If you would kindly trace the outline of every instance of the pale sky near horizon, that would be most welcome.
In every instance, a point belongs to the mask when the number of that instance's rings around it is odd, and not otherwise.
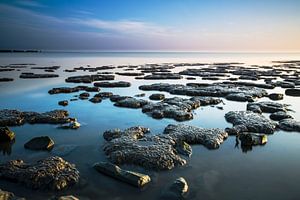
[[[144,0],[88,0],[84,1],[76,0],[71,1],[65,0],[0,0],[0,49],[34,49],[57,50],[121,50],[144,50],[191,51],[300,51],[300,0],[295,0],[171,0]]]

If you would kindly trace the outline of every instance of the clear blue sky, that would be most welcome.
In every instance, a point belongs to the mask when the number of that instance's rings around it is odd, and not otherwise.
[[[38,1],[26,0],[0,0],[0,48],[25,48],[69,50],[170,50],[175,51],[180,50],[207,51],[300,51],[300,46],[300,0],[169,0],[71,0],[42,0]]]

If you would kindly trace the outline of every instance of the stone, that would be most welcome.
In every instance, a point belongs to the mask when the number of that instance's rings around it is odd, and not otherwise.
[[[78,198],[72,195],[68,195],[66,196],[62,196],[54,198],[53,200],[80,200]]]
[[[270,120],[271,119],[275,121],[278,121],[289,118],[292,118],[292,116],[283,111],[279,111],[274,113],[273,112],[270,116]]]
[[[79,94],[79,99],[80,99],[84,100],[89,98],[90,94],[86,92],[82,93]]]
[[[128,98],[123,99],[116,102],[114,105],[119,107],[136,108],[141,108],[145,105],[148,104],[148,101],[140,99],[137,99],[132,97],[128,97]]]
[[[143,76],[144,74],[145,73],[137,72],[118,72],[115,74],[122,76]]]
[[[143,174],[135,172],[122,169],[118,166],[111,163],[105,162],[99,162],[94,164],[93,168],[97,170],[97,171],[114,178],[130,184],[137,187],[141,188],[150,183],[151,179],[148,175]]]
[[[278,124],[268,119],[262,115],[260,114],[249,111],[231,111],[225,114],[225,118],[228,122],[233,124],[233,128],[227,128],[226,130],[230,135],[234,135],[245,132],[261,133],[266,134],[273,134]]]
[[[24,147],[27,149],[34,150],[44,150],[51,151],[54,146],[54,142],[50,137],[46,136],[42,136],[40,137],[36,137],[32,139],[26,143],[25,143]]]
[[[114,80],[115,76],[113,75],[97,74],[95,75],[89,75],[73,76],[69,77],[66,79],[65,80],[66,82],[77,83],[91,83],[95,81],[101,81],[110,80]]]
[[[167,73],[161,72],[163,73],[152,73],[151,75],[147,75],[143,77],[143,79],[150,80],[159,80],[174,79],[180,79],[184,78],[180,75],[175,73]]]
[[[60,101],[59,100],[58,105],[64,106],[67,106],[68,105],[68,101],[66,100],[62,100],[64,101]]]
[[[74,120],[74,119],[69,122],[61,125],[60,124],[59,128],[68,129],[76,129],[80,128],[81,124],[79,122],[78,123],[76,119]]]
[[[12,78],[0,78],[0,82],[7,82],[14,81],[14,79]]]
[[[15,133],[12,131],[7,127],[0,127],[0,142],[9,142],[14,140],[15,138]]]
[[[187,195],[189,187],[188,186],[187,181],[182,177],[180,177],[174,181],[167,189],[162,195],[160,199],[181,200],[185,199]]]
[[[270,93],[268,97],[272,100],[276,101],[277,100],[282,100],[284,95],[280,93],[271,93],[271,95]]]
[[[149,96],[149,99],[152,100],[162,100],[166,97],[165,96],[164,94],[156,93],[158,94],[153,94]]]
[[[28,164],[21,160],[12,160],[0,165],[0,177],[7,180],[20,183],[28,187],[33,189],[46,190],[53,190],[57,191],[65,189],[70,187],[78,183],[80,177],[79,172],[74,165],[68,162],[57,156],[53,156],[45,159],[40,160],[33,164]]]
[[[296,97],[300,96],[300,89],[296,88],[292,89],[287,89],[285,90],[285,94],[289,96],[296,96]]]
[[[130,84],[132,83],[123,81],[119,81],[117,82],[98,82],[94,83],[94,86],[99,87],[106,87],[110,88],[117,87],[129,87],[132,85]]]
[[[55,78],[60,76],[57,74],[42,74],[26,73],[22,73],[19,77],[19,78],[24,79],[30,79],[45,78]]]
[[[0,200],[25,200],[25,198],[21,198],[14,195],[16,194],[11,193],[13,192],[4,191],[0,189]]]
[[[225,97],[227,100],[238,101],[245,102],[249,101],[247,102],[252,102],[254,101],[252,96],[247,95],[244,93],[231,93],[233,94],[229,94]]]
[[[272,113],[281,111],[285,112],[287,109],[287,107],[288,105],[270,101],[261,101],[263,102],[258,102],[248,103],[247,106],[247,110],[259,113]]]
[[[94,97],[88,100],[91,102],[94,103],[101,103],[102,101],[101,97]]]
[[[300,132],[300,121],[297,121],[293,119],[289,118],[288,119],[284,119],[280,121],[279,122],[279,128],[286,131],[293,131]]]
[[[267,135],[263,134],[251,133],[245,132],[240,134],[238,135],[240,136],[238,136],[242,146],[248,146],[263,145],[267,143]]]
[[[81,86],[78,86],[74,87],[65,87],[53,88],[47,92],[50,94],[54,94],[67,93],[72,93],[81,91],[92,92],[99,92],[100,90],[100,88],[96,87]]]
[[[143,97],[147,94],[143,93],[139,93],[141,94],[136,94],[135,97]]]
[[[14,110],[4,109],[0,111],[0,126],[11,126],[22,125],[27,122],[32,124],[39,123],[57,124],[61,124],[66,123],[71,121],[69,117],[68,118],[69,114],[68,111],[64,110],[55,110],[47,112],[42,113],[32,112],[22,112],[18,110]]]

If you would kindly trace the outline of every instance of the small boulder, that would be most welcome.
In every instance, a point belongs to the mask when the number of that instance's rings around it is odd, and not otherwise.
[[[42,136],[40,137],[36,137],[32,139],[26,143],[25,143],[24,147],[27,149],[34,150],[48,150],[48,151],[52,150],[53,146],[54,146],[54,142],[50,137],[46,136]]]
[[[153,94],[149,96],[149,99],[152,100],[162,100],[166,97],[165,96],[164,94],[156,93],[157,94]]]
[[[290,119],[284,119],[280,121],[279,122],[279,128],[286,131],[295,131],[300,132],[300,121],[297,121],[293,119],[289,118]]]
[[[272,93],[267,96],[272,100],[282,100],[284,95],[280,93]]]
[[[12,131],[7,127],[0,127],[0,142],[9,142],[15,139],[15,133]]]
[[[68,105],[68,101],[66,100],[62,100],[64,101],[59,101],[58,104],[62,106],[67,106]]]
[[[270,116],[270,120],[271,119],[275,121],[278,121],[289,118],[292,118],[292,116],[287,114],[287,113],[283,111],[279,111],[274,113],[273,112]]]
[[[188,185],[186,181],[183,177],[179,177],[181,178],[176,179],[173,183],[163,194],[161,198],[162,199],[178,200],[185,199],[186,195],[187,197],[188,189]]]
[[[287,89],[285,90],[285,94],[289,96],[298,96],[296,97],[300,96],[300,89],[296,88],[292,88],[294,89]]]

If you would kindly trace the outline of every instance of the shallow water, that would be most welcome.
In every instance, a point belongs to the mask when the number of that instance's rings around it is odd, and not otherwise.
[[[172,53],[127,53],[70,53],[0,54],[0,66],[15,63],[34,63],[38,66],[49,66],[58,65],[63,66],[55,72],[59,74],[60,78],[38,79],[18,79],[20,72],[28,72],[43,73],[43,70],[19,69],[22,71],[0,72],[0,77],[13,77],[16,81],[0,83],[0,109],[6,108],[19,109],[25,111],[47,111],[55,109],[67,109],[72,117],[76,117],[83,126],[77,130],[67,130],[57,129],[55,125],[25,125],[11,128],[16,134],[16,141],[11,147],[1,151],[0,160],[2,162],[13,159],[22,159],[29,162],[52,155],[51,152],[36,152],[24,149],[23,144],[34,136],[47,135],[54,139],[56,147],[63,145],[73,145],[77,147],[69,154],[62,157],[68,161],[75,164],[80,171],[82,179],[80,185],[58,194],[72,194],[83,199],[157,199],[166,186],[180,176],[185,177],[189,184],[190,188],[188,199],[241,199],[245,200],[258,199],[294,200],[299,199],[300,165],[300,133],[279,131],[268,137],[268,144],[254,148],[246,153],[239,148],[235,148],[235,137],[230,137],[216,150],[209,150],[200,145],[194,145],[192,158],[188,158],[188,166],[178,167],[169,171],[155,172],[132,166],[124,167],[147,173],[152,177],[152,183],[142,190],[137,189],[126,184],[100,174],[91,168],[94,162],[107,160],[101,148],[104,142],[102,135],[103,131],[113,128],[123,129],[131,126],[142,125],[150,128],[152,134],[161,133],[168,124],[175,123],[185,123],[201,127],[220,128],[232,127],[225,120],[224,116],[226,112],[233,110],[246,110],[246,103],[242,103],[224,100],[223,110],[208,106],[200,108],[194,111],[194,119],[186,122],[177,122],[171,119],[156,120],[144,114],[139,109],[115,108],[110,100],[104,100],[99,104],[81,100],[70,102],[68,106],[63,108],[56,103],[61,100],[70,99],[77,93],[49,95],[48,90],[54,87],[79,85],[63,82],[66,77],[81,74],[94,74],[89,72],[64,73],[63,69],[89,65],[93,67],[105,65],[118,65],[156,63],[174,63],[189,62],[193,63],[242,62],[248,65],[272,65],[271,61],[278,60],[300,60],[300,54],[266,53]],[[130,81],[133,85],[129,88],[104,88],[100,91],[110,91],[116,94],[133,96],[140,93],[146,93],[145,100],[154,92],[137,90],[139,85],[157,82],[179,83],[196,82],[206,82],[199,77],[195,80],[137,80],[133,77],[121,76],[116,75],[116,80]],[[2,180],[0,180],[0,188],[30,199],[47,199],[57,193],[33,191],[22,186]],[[299,97],[286,97],[281,102],[291,104],[292,114],[296,120],[300,120],[300,114]],[[277,88],[273,91],[284,93],[284,89]],[[179,67],[172,71],[181,71],[186,67]],[[115,69],[106,71],[123,71],[123,69]],[[167,96],[174,96],[167,93],[163,93]],[[263,97],[260,101],[267,100]]]

